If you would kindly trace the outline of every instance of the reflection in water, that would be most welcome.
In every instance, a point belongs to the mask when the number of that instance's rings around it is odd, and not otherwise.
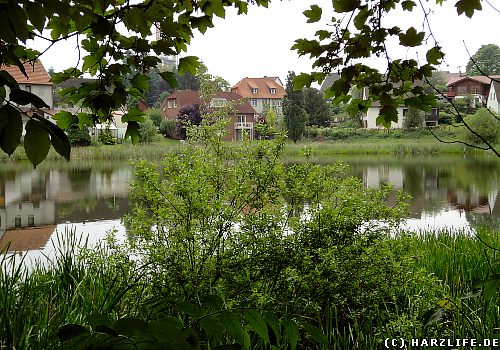
[[[21,168],[14,170],[0,171],[0,250],[9,244],[9,251],[25,251],[40,250],[47,245],[50,238],[55,236],[56,231],[61,231],[61,223],[99,223],[104,235],[104,220],[118,220],[118,227],[122,230],[119,220],[128,210],[128,202],[127,198],[128,184],[132,177],[132,168],[127,164],[115,165],[107,164],[103,167],[98,164],[89,164],[71,168],[63,168],[51,167],[44,169]],[[97,234],[92,232],[93,237]]]
[[[31,257],[49,253],[53,248],[50,240],[57,233],[73,227],[80,235],[88,234],[91,243],[102,239],[108,229],[115,229],[124,235],[125,229],[120,223],[120,219],[129,209],[127,197],[129,183],[134,175],[130,164],[111,162],[96,162],[87,164],[76,163],[62,164],[46,163],[34,171],[31,166],[18,163],[4,164],[0,170],[0,248],[11,242],[10,250],[31,251]],[[410,215],[406,226],[413,230],[434,228],[473,229],[479,214],[500,219],[500,161],[485,157],[481,159],[454,157],[411,157],[406,158],[351,155],[344,161],[350,165],[349,174],[360,178],[366,186],[376,187],[389,182],[395,189],[405,191],[413,197],[410,203]],[[330,163],[341,159],[337,158],[321,160]]]

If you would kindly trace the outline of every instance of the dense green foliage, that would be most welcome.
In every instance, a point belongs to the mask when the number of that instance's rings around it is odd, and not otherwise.
[[[308,116],[307,125],[325,126],[329,126],[330,122],[330,109],[322,93],[316,89],[312,88],[305,88],[303,93],[304,95],[304,108]]]
[[[495,144],[499,141],[500,133],[500,122],[497,116],[490,111],[484,108],[477,111],[474,115],[467,117],[467,122],[471,130],[465,130],[465,134],[464,136],[466,141],[473,144],[482,144],[485,140],[490,143]]]
[[[283,123],[289,137],[294,143],[301,139],[307,124],[308,116],[304,108],[304,95],[302,90],[295,89],[293,85],[293,80],[295,77],[295,72],[289,72],[286,83],[285,94],[283,101]]]
[[[176,122],[172,120],[162,119],[161,124],[160,122],[159,130],[161,134],[168,138],[174,138],[175,134],[176,126]]]
[[[410,107],[404,115],[403,126],[403,128],[407,130],[415,128],[419,128],[423,126],[425,122],[425,118],[424,114],[420,110]]]
[[[140,123],[140,128],[139,132],[140,136],[140,142],[143,143],[150,143],[156,141],[158,138],[158,129],[155,124],[155,123],[151,118],[147,117],[146,117],[144,122]]]
[[[466,69],[466,73],[468,76],[493,75],[500,75],[500,47],[494,44],[487,44],[480,47],[477,52],[472,55],[467,64]]]
[[[74,125],[68,129],[67,133],[70,144],[74,147],[75,146],[90,146],[91,142],[91,140],[89,132],[88,127],[81,129],[76,125]]]
[[[117,143],[117,141],[115,137],[111,131],[109,125],[106,126],[106,127],[100,130],[98,130],[98,136],[97,138],[100,143],[104,145],[113,145]]]

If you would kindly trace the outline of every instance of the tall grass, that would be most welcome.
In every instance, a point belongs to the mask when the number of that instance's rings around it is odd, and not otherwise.
[[[423,232],[417,235],[400,237],[408,248],[408,253],[414,256],[419,266],[438,278],[446,293],[446,297],[438,301],[434,310],[426,316],[438,317],[439,321],[433,323],[431,328],[455,338],[476,338],[480,339],[496,337],[500,324],[500,300],[499,296],[500,276],[500,267],[498,259],[500,254],[500,232],[497,227],[478,225],[474,236],[465,232],[445,230]]]
[[[113,318],[135,313],[138,302],[131,291],[137,286],[132,283],[133,279],[125,267],[121,271],[111,266],[96,261],[94,267],[87,264],[84,259],[78,257],[77,250],[82,249],[81,242],[77,240],[73,231],[58,236],[56,255],[46,263],[36,262],[29,270],[23,256],[2,251],[0,257],[0,349],[52,349],[58,344],[57,331],[59,327],[67,323],[85,324],[93,317],[103,314]],[[105,251],[105,247],[100,247],[101,254]]]

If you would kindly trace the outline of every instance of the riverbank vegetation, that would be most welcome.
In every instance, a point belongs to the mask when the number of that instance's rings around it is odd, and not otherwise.
[[[302,141],[295,143],[286,143],[283,152],[283,157],[298,157],[302,155],[304,149],[314,149],[315,157],[324,157],[339,154],[381,154],[414,155],[455,154],[482,155],[490,155],[490,152],[467,147],[457,144],[449,144],[438,141],[429,130],[425,129],[411,131],[399,130],[375,130],[308,127],[305,132],[305,137]],[[107,145],[102,144],[84,147],[72,147],[71,158],[75,160],[115,160],[162,159],[167,152],[183,148],[184,142],[163,137],[153,142],[134,145],[127,141],[121,144]],[[433,129],[433,133],[442,140],[449,141],[457,140],[463,131],[452,126],[446,126],[437,129]],[[6,155],[0,155],[0,160],[4,161],[11,160],[15,161],[28,159],[22,147],[19,147],[9,159]],[[47,161],[64,161],[61,156],[51,149],[47,157]],[[239,141],[227,143],[238,147]]]
[[[224,127],[213,120],[190,130],[190,138],[181,149],[174,146],[161,163],[137,162],[130,195],[131,209],[124,221],[127,228],[126,237],[120,239],[111,233],[105,245],[75,251],[75,239],[61,245],[58,256],[46,265],[38,264],[29,272],[20,267],[17,255],[2,254],[0,309],[0,346],[11,349],[87,349],[98,346],[107,349],[214,349],[218,348],[259,349],[278,348],[373,349],[382,347],[386,338],[492,338],[497,323],[498,287],[495,268],[496,248],[500,246],[499,232],[493,227],[478,231],[485,244],[474,237],[459,238],[453,234],[433,239],[434,231],[421,236],[394,235],[394,231],[404,219],[407,208],[405,195],[386,186],[379,189],[365,188],[360,180],[346,176],[343,164],[315,165],[306,150],[302,163],[283,164],[284,137],[278,136],[273,140],[232,144],[221,141]],[[483,315],[489,319],[484,325],[478,323]]]

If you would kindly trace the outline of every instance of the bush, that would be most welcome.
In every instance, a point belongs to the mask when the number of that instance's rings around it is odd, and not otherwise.
[[[143,143],[150,143],[156,141],[158,138],[158,132],[156,127],[152,120],[147,117],[146,117],[144,122],[140,124],[139,135],[140,133],[140,142]]]
[[[70,127],[67,133],[69,141],[72,147],[77,146],[90,146],[91,144],[91,138],[89,134],[89,131],[87,127],[85,127],[81,129],[75,124]]]
[[[156,127],[159,128],[161,124],[163,118],[162,117],[160,109],[155,108],[151,108],[146,111],[146,114]]]
[[[172,120],[163,119],[160,124],[159,130],[161,134],[168,138],[174,138],[175,134],[176,126],[176,122]]]
[[[474,134],[469,130],[465,130],[465,134],[464,137],[465,141],[476,145],[483,144],[485,141],[491,144],[496,144],[499,139],[500,127],[500,123],[491,112],[486,109],[482,108],[477,111],[473,116],[469,116],[465,119],[465,123],[475,132],[479,135],[481,135],[481,137]]]
[[[113,135],[108,124],[108,126],[104,129],[99,130],[98,139],[98,141],[104,145],[115,145],[117,142],[116,138]]]

